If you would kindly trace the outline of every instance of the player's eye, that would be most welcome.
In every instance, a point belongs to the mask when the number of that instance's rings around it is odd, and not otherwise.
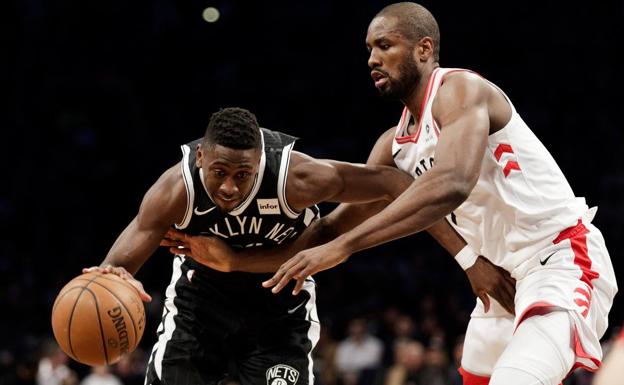
[[[241,180],[245,180],[249,178],[250,174],[249,172],[240,172],[237,174],[237,178]]]
[[[218,178],[222,178],[226,176],[225,172],[222,170],[216,169],[212,171],[213,175]]]

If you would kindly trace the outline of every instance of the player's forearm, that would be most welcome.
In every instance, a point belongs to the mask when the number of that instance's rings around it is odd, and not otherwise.
[[[254,248],[240,251],[231,259],[232,271],[239,271],[255,273],[264,273],[275,272],[285,262],[302,250],[318,245],[324,242],[327,235],[327,230],[326,225],[322,219],[315,221],[304,231],[300,237],[285,245],[278,247],[272,247],[261,249]]]
[[[400,196],[403,191],[410,186],[413,179],[410,175],[405,173],[394,167],[378,165],[368,165],[364,166],[341,162],[331,161],[338,172],[341,188],[333,192],[333,196],[327,196],[324,200],[337,202],[354,203],[362,203],[380,201],[390,202]],[[325,192],[331,189],[324,189]]]
[[[363,204],[341,204],[327,216],[313,222],[302,234],[299,238],[288,244],[278,248],[256,249],[250,249],[238,252],[231,260],[232,271],[240,271],[257,273],[274,272],[285,262],[302,250],[317,246],[333,240],[342,234],[352,229],[368,218],[382,210],[386,205],[385,200]]]
[[[466,243],[465,241],[446,220],[445,218],[442,218],[427,229],[427,231],[444,249],[448,251],[450,255],[454,256],[465,247]]]
[[[381,212],[337,239],[343,249],[350,254],[365,249],[424,230],[446,216],[467,198],[469,191],[455,180],[453,173],[435,169],[422,176],[420,180],[412,184],[404,193]]]
[[[150,231],[140,230],[136,217],[119,236],[111,248],[101,265],[102,266],[110,265],[123,267],[133,275],[136,273],[145,262],[154,252],[158,246],[162,237],[166,231],[166,228]]]

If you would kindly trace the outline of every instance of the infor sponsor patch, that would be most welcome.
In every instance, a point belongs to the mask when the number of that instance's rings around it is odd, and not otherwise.
[[[261,215],[280,215],[281,213],[279,205],[278,199],[257,199],[258,210]]]

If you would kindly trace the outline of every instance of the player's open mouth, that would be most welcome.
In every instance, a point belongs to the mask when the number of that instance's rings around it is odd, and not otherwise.
[[[218,198],[223,201],[229,203],[237,201],[237,198],[235,197],[231,197],[227,198],[223,196],[219,195],[218,194]]]
[[[379,71],[376,70],[371,72],[371,76],[374,81],[375,87],[378,88],[382,87],[388,80],[388,78],[386,75]]]

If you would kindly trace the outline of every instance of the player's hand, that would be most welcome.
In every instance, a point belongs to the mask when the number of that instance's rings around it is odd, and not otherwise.
[[[169,229],[160,243],[160,246],[169,247],[169,251],[173,254],[181,254],[192,258],[196,261],[213,269],[223,272],[230,272],[235,270],[236,253],[223,241],[216,237],[210,236],[195,236],[184,233],[174,229]]]
[[[490,301],[488,295],[497,300],[505,310],[511,314],[515,314],[515,306],[514,302],[516,282],[507,271],[493,264],[484,257],[479,256],[474,265],[466,270],[467,275],[474,293],[483,303],[486,314],[490,307]]]
[[[136,288],[140,295],[141,299],[145,302],[151,302],[152,298],[144,289],[142,283],[133,277],[125,268],[118,266],[116,267],[109,264],[103,267],[97,266],[82,269],[82,273],[98,272],[104,274],[113,274],[118,276],[125,280],[134,287]]]
[[[333,267],[345,261],[350,255],[337,241],[333,241],[326,244],[309,249],[300,252],[280,266],[280,267],[273,277],[262,283],[263,287],[268,288],[272,287],[272,292],[277,293],[283,289],[291,279],[298,280],[292,294],[297,295],[308,277],[316,273]]]

